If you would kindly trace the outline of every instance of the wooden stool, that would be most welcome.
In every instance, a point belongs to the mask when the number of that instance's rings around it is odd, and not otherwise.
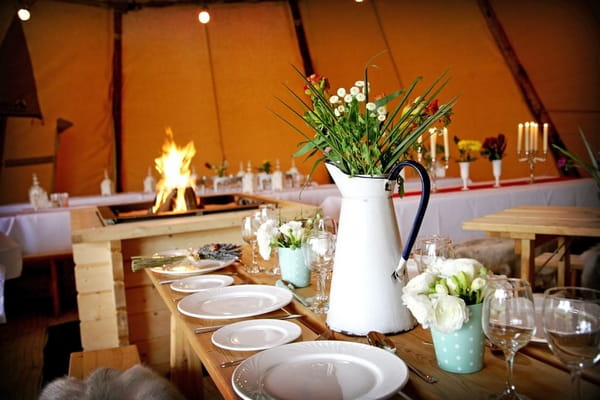
[[[122,371],[126,370],[135,365],[141,362],[136,344],[119,347],[106,349],[77,352],[71,353],[70,358],[68,375],[80,379],[84,379],[97,368],[102,367],[114,368]]]
[[[52,299],[53,309],[54,315],[56,316],[60,314],[61,310],[60,289],[58,279],[58,272],[57,261],[66,260],[72,260],[72,252],[60,252],[56,253],[44,253],[40,254],[23,256],[23,267],[25,268],[28,264],[41,263],[47,262],[50,270],[50,291]]]

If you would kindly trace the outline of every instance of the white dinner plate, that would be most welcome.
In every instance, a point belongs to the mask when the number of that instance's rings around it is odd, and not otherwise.
[[[360,343],[336,341],[310,341],[291,343],[265,350],[250,357],[238,366],[232,376],[232,384],[236,393],[244,399],[273,398],[290,400],[347,399],[381,399],[390,397],[403,387],[408,379],[408,371],[406,365],[400,358],[386,350]]]
[[[221,275],[214,275],[202,275],[189,277],[177,280],[170,284],[171,289],[178,292],[189,293],[220,287],[230,286],[233,282],[233,278],[231,276]]]
[[[178,303],[178,310],[185,315],[198,318],[215,319],[222,319],[239,318],[263,314],[276,310],[288,304],[292,298],[292,294],[289,290],[267,285],[247,284],[249,285],[229,286],[207,290],[189,295]]]
[[[240,351],[253,351],[262,350],[285,344],[293,341],[301,335],[301,328],[293,322],[273,319],[257,319],[253,320],[242,321],[227,325],[214,332],[212,336],[212,343],[218,347],[229,350]]]
[[[546,343],[547,341],[544,335],[543,324],[543,307],[544,295],[540,293],[535,293],[537,294],[533,294],[535,311],[536,327],[536,331],[534,335],[531,340],[533,342],[542,343]]]
[[[233,263],[236,259],[224,260],[202,259],[197,260],[190,256],[183,260],[172,264],[158,267],[152,267],[151,271],[162,274],[176,276],[183,276],[195,274],[200,274],[215,271],[223,268]],[[155,256],[169,256],[190,255],[189,250],[185,249],[175,249],[156,253]]]

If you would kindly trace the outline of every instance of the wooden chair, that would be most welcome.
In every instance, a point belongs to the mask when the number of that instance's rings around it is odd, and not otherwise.
[[[23,256],[23,269],[34,264],[41,265],[47,265],[50,273],[50,291],[52,299],[53,311],[55,316],[59,315],[61,311],[61,299],[58,268],[58,262],[65,261],[72,261],[72,252],[60,252],[56,253],[47,253]]]

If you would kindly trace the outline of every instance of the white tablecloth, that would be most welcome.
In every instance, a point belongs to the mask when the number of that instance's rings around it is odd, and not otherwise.
[[[419,236],[426,236],[434,234],[446,234],[455,242],[461,242],[473,238],[485,236],[484,232],[462,230],[462,223],[467,220],[520,205],[590,206],[595,207],[600,206],[598,198],[596,185],[594,179],[573,179],[542,183],[507,186],[498,188],[476,189],[465,191],[459,191],[432,193],[419,234]],[[405,241],[410,232],[417,209],[420,196],[415,195],[393,199],[397,222],[400,230],[402,240]],[[338,219],[342,200],[341,196],[332,196],[324,200],[321,206],[325,215]]]
[[[102,205],[123,204],[154,200],[154,194],[140,193],[122,193],[108,196],[90,196],[74,197],[69,199],[69,207],[59,208],[47,208],[34,211],[28,203],[23,203],[0,206],[0,232],[4,233],[21,246],[23,255],[27,256],[48,253],[71,252],[70,210],[78,208]]]

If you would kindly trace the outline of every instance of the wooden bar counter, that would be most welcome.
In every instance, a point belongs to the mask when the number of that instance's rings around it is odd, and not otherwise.
[[[177,311],[177,303],[184,295],[170,289],[168,285],[161,285],[157,282],[165,277],[146,269],[146,274],[151,280],[170,313],[171,347],[171,378],[188,398],[202,398],[201,388],[198,383],[202,364],[225,399],[238,399],[231,383],[231,377],[236,367],[220,368],[221,363],[248,357],[256,353],[224,350],[213,345],[211,341],[212,333],[194,334],[194,328],[239,321],[235,320],[210,320],[187,317]],[[504,356],[485,349],[484,367],[481,371],[470,374],[457,374],[444,371],[437,366],[430,331],[417,326],[413,330],[389,337],[395,342],[400,356],[425,372],[438,378],[439,382],[430,385],[410,371],[408,382],[402,392],[414,399],[485,399],[504,390],[507,371]],[[514,382],[518,391],[532,399],[564,399],[570,397],[570,377],[565,370],[548,361],[553,358],[549,350],[536,346],[533,356],[520,351],[515,358],[514,371]],[[256,318],[282,315],[286,313],[302,313],[304,318],[289,320],[301,327],[302,333],[296,341],[311,341],[326,329],[325,316],[315,314],[294,299],[289,305],[280,310]],[[273,284],[277,278],[263,274],[248,275],[241,266],[230,266],[225,270],[238,272],[234,284],[246,283]],[[596,399],[600,390],[597,367],[591,375],[593,379],[582,380],[583,399]],[[366,337],[353,337],[335,333],[333,340],[340,340],[367,343]],[[306,297],[314,295],[314,282],[310,286],[299,290],[299,294]],[[394,398],[403,398],[398,394]]]
[[[95,350],[137,344],[142,361],[162,373],[169,370],[169,323],[171,313],[160,298],[147,275],[130,271],[130,260],[132,256],[151,255],[156,252],[178,248],[198,248],[207,243],[242,243],[240,231],[241,218],[255,210],[244,210],[175,218],[163,218],[111,225],[107,225],[100,216],[97,208],[71,210],[71,232],[81,338],[83,350]],[[308,205],[254,196],[263,201],[276,203],[281,216],[289,218],[314,214],[316,207]]]

